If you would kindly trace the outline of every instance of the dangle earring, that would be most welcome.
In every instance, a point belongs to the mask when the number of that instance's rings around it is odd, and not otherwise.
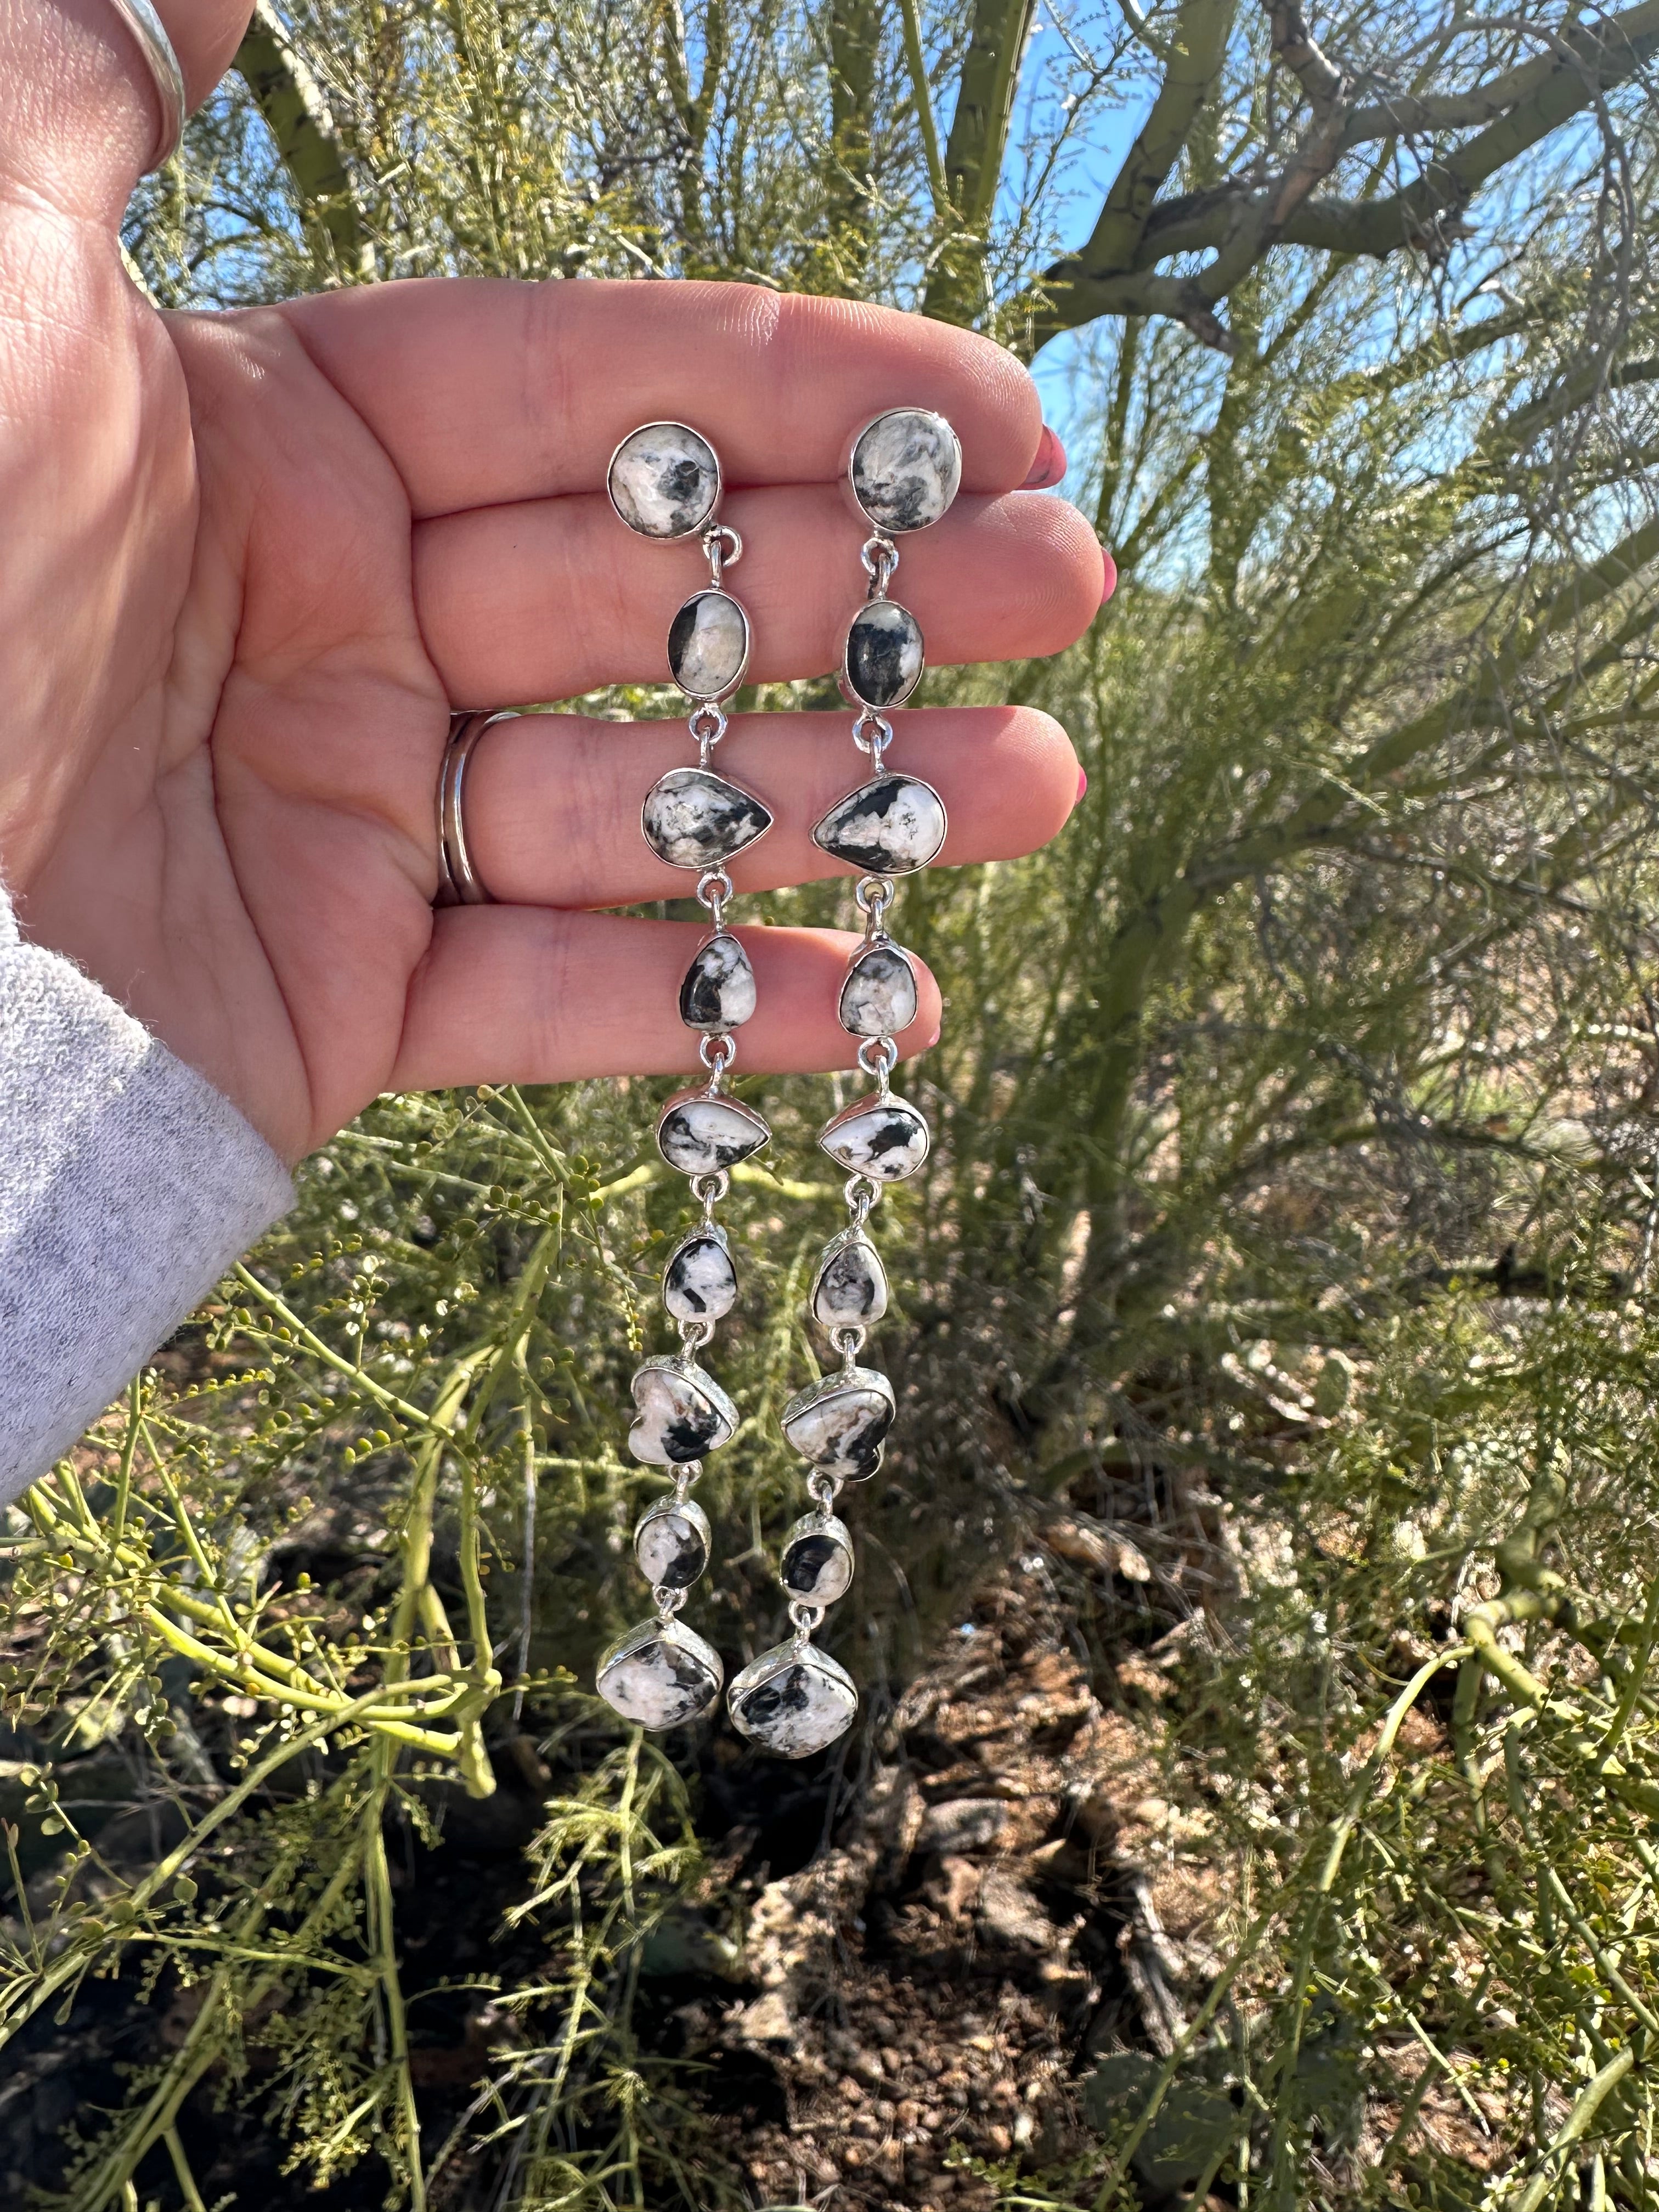
[[[636,1414],[628,1442],[635,1458],[670,1473],[674,1486],[647,1510],[634,1531],[635,1558],[651,1587],[657,1616],[627,1632],[600,1656],[596,1688],[623,1717],[657,1730],[693,1720],[711,1708],[723,1685],[723,1666],[714,1648],[678,1618],[690,1589],[710,1564],[711,1533],[707,1516],[691,1496],[706,1454],[729,1441],[739,1423],[736,1406],[696,1358],[736,1300],[738,1284],[728,1239],[714,1212],[729,1189],[731,1170],[770,1141],[767,1121],[725,1088],[738,1048],[733,1032],[755,1012],[756,980],[743,946],[725,924],[732,885],[725,864],[769,831],[774,817],[762,800],[714,772],[710,759],[728,724],[720,703],[738,690],[750,655],[750,623],[742,605],[725,588],[724,572],[743,552],[738,532],[717,519],[722,486],[719,461],[707,441],[683,423],[652,422],[631,433],[612,453],[606,484],[618,518],[640,536],[672,544],[695,538],[708,561],[710,582],[685,600],[671,623],[667,649],[670,676],[693,704],[688,726],[697,747],[697,765],[668,770],[645,795],[641,823],[646,843],[667,865],[697,874],[696,895],[709,914],[709,933],[691,963],[678,993],[681,1019],[700,1036],[708,1082],[678,1091],[661,1109],[655,1136],[664,1159],[686,1176],[702,1217],[678,1243],[665,1268],[661,1297],[681,1340],[679,1353],[648,1358],[632,1378]]]
[[[858,1363],[868,1326],[881,1318],[889,1302],[886,1273],[865,1227],[886,1185],[915,1174],[927,1158],[931,1136],[924,1115],[889,1087],[900,1034],[919,1011],[915,965],[884,927],[899,877],[924,869],[941,851],[947,829],[944,802],[929,784],[884,765],[895,731],[884,714],[909,698],[924,671],[923,636],[915,616],[888,595],[900,558],[895,538],[940,521],[960,489],[961,447],[950,423],[931,410],[897,408],[866,424],[851,446],[846,483],[856,511],[872,532],[860,552],[869,590],[848,624],[841,670],[841,690],[856,711],[852,738],[871,761],[872,775],[818,821],[811,834],[818,848],[862,872],[854,894],[866,927],[838,991],[841,1025],[860,1040],[857,1065],[877,1088],[840,1110],[819,1133],[820,1148],[847,1173],[848,1226],[821,1255],[807,1306],[842,1364],[784,1407],[783,1435],[811,1467],[805,1486],[813,1507],[787,1534],[780,1566],[794,1635],[745,1667],[731,1685],[727,1707],[738,1730],[778,1756],[804,1757],[837,1740],[858,1710],[858,1690],[846,1670],[811,1641],[826,1607],[849,1589],[854,1571],[852,1536],[835,1510],[842,1487],[874,1476],[896,1410],[888,1376]]]

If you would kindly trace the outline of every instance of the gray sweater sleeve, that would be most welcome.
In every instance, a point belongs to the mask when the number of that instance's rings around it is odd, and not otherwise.
[[[244,1249],[293,1202],[293,1187],[283,1164],[228,1099],[171,1053],[68,959],[21,940],[9,904],[0,891],[0,1503],[15,1496],[64,1453]]]

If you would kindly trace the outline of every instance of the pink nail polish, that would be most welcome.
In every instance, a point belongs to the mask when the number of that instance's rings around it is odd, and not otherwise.
[[[1081,803],[1086,793],[1089,783],[1086,769],[1079,765],[1074,806]]]
[[[929,1049],[939,1042],[941,1033],[941,1025],[936,1024],[920,1049],[924,1050]]]
[[[1110,550],[1103,545],[1102,551],[1103,568],[1103,587],[1100,604],[1103,606],[1112,597],[1118,580],[1118,569]]]
[[[1044,423],[1036,455],[1022,489],[1031,490],[1048,489],[1060,483],[1066,473],[1067,464],[1064,446],[1052,428]]]

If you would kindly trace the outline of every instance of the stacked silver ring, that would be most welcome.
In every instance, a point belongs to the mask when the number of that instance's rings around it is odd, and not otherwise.
[[[437,820],[440,883],[434,903],[440,908],[495,902],[474,866],[466,837],[464,809],[465,784],[468,766],[480,737],[494,724],[516,717],[516,709],[461,713],[452,716],[450,732],[437,787]]]

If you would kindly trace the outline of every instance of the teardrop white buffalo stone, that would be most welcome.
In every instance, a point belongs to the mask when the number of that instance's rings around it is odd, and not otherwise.
[[[712,1174],[728,1170],[763,1148],[770,1139],[770,1129],[762,1115],[736,1100],[696,1090],[676,1094],[668,1101],[658,1122],[657,1140],[662,1155],[671,1166],[687,1175]]]
[[[641,823],[647,844],[671,866],[698,871],[721,864],[763,837],[774,823],[771,811],[762,801],[708,769],[687,767],[670,770],[647,793]]]
[[[731,1310],[737,1298],[738,1281],[724,1230],[702,1226],[685,1237],[670,1257],[663,1279],[663,1302],[670,1315],[678,1320],[720,1320]]]
[[[723,591],[710,589],[697,592],[680,607],[671,626],[668,644],[669,670],[678,687],[689,697],[701,701],[717,701],[738,686],[750,647],[748,620],[740,603]]]
[[[923,638],[919,623],[907,609],[892,601],[880,600],[861,606],[849,624],[844,654],[845,690],[859,702],[880,711],[900,705],[912,694],[924,671]]]
[[[720,1693],[724,1670],[717,1651],[700,1636],[678,1620],[646,1623],[629,1632],[601,1655],[595,1683],[600,1695],[622,1717],[652,1729],[665,1729],[693,1720],[707,1711]]]
[[[908,873],[927,866],[943,848],[947,827],[944,804],[932,787],[918,779],[890,774],[861,787],[830,809],[812,830],[813,841],[823,849],[866,872],[891,876]]]
[[[872,526],[889,533],[902,533],[926,527],[943,519],[961,487],[961,447],[950,423],[936,412],[917,409],[895,409],[876,418],[860,434],[852,453],[849,477],[855,501]]]
[[[862,1037],[896,1036],[916,1019],[919,1003],[915,974],[909,957],[896,945],[878,943],[859,953],[850,964],[839,996],[838,1012],[842,1025],[853,1034]]]
[[[928,1154],[930,1139],[927,1121],[914,1105],[894,1094],[854,1101],[828,1123],[819,1137],[820,1148],[841,1167],[885,1183],[904,1179],[920,1170]]]
[[[740,941],[724,931],[709,940],[696,955],[682,983],[679,997],[680,1017],[686,1026],[709,1034],[726,1033],[749,1021],[757,1009],[757,988],[752,968]]]
[[[718,460],[707,441],[685,425],[667,421],[643,426],[622,441],[611,462],[607,485],[612,503],[623,521],[639,534],[661,540],[682,539],[700,531],[711,516],[720,496],[720,479]]]
[[[854,1562],[851,1534],[844,1523],[833,1516],[808,1515],[796,1522],[786,1539],[781,1559],[780,1579],[792,1595],[820,1606],[832,1603],[845,1595],[853,1580]]]
[[[647,1361],[633,1376],[631,1390],[638,1412],[628,1440],[633,1456],[649,1465],[684,1465],[696,1460],[730,1440],[738,1425],[737,1409],[729,1396],[706,1371],[668,1356]]]
[[[836,1661],[811,1645],[798,1650],[793,1642],[775,1647],[747,1666],[732,1682],[727,1710],[739,1731],[776,1756],[790,1759],[806,1757],[834,1742],[848,1729],[858,1711],[858,1692],[849,1675]]]
[[[810,1303],[813,1316],[826,1329],[866,1326],[878,1321],[886,1313],[889,1292],[884,1266],[874,1245],[858,1231],[845,1231],[828,1247],[821,1259]]]
[[[654,1588],[688,1589],[706,1571],[712,1552],[712,1532],[705,1512],[692,1500],[677,1501],[671,1497],[659,1501],[638,1522],[634,1535],[635,1561],[649,1583]]]
[[[862,1480],[874,1474],[879,1463],[882,1443],[896,1416],[896,1403],[890,1382],[878,1371],[858,1367],[834,1373],[788,1402],[781,1422],[787,1440],[805,1459],[843,1480]]]

